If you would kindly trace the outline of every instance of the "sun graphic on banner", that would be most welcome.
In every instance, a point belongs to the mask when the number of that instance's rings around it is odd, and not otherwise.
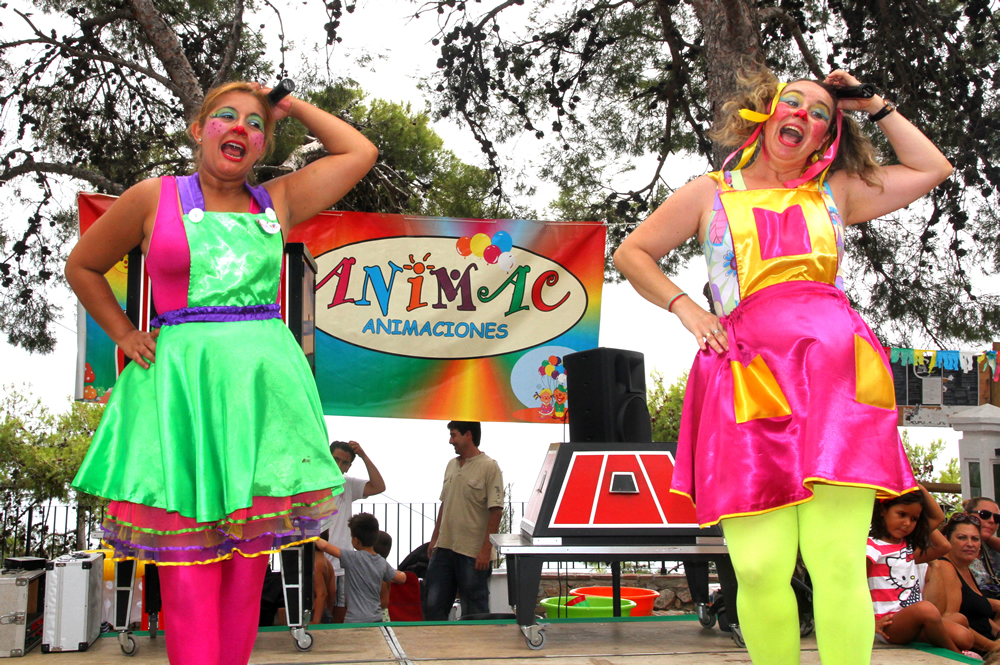
[[[409,254],[408,258],[410,263],[402,265],[404,269],[411,270],[418,275],[422,274],[425,270],[434,270],[436,266],[429,264],[425,266],[424,263],[431,257],[431,251],[425,254],[420,262],[415,261],[413,254]]]

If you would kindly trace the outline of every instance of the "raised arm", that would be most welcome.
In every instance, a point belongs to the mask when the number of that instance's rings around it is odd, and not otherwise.
[[[929,525],[931,529],[936,530],[946,520],[945,515],[942,509],[933,496],[921,483],[919,487],[923,495],[924,504],[926,508]]]
[[[151,334],[138,331],[124,313],[114,295],[105,275],[135,247],[146,244],[147,230],[151,231],[159,195],[159,179],[149,179],[129,188],[81,237],[67,259],[65,274],[67,281],[86,310],[126,356],[146,369],[155,359],[155,340],[158,330]]]
[[[333,545],[322,538],[315,540],[316,548],[323,552],[327,553],[339,559],[341,555],[341,548]]]
[[[362,459],[366,467],[369,479],[363,490],[363,498],[382,493],[387,489],[382,475],[358,443],[350,440],[349,444],[353,452]]]
[[[690,296],[674,298],[683,291],[659,268],[658,260],[698,233],[706,214],[711,212],[717,185],[710,177],[702,176],[680,188],[662,204],[624,240],[613,256],[614,264],[640,295],[659,307],[670,310],[695,337],[702,351],[710,346],[719,353],[729,348],[724,332],[708,334],[722,328],[717,317],[703,308]]]
[[[378,158],[378,149],[359,132],[342,120],[300,99],[289,96],[280,102],[275,110],[278,117],[290,116],[302,122],[311,134],[316,137],[330,154],[298,170],[265,183],[265,187],[271,196],[283,225],[286,230],[333,206],[368,172]]]
[[[877,172],[883,188],[871,187],[859,177],[840,171],[831,176],[830,183],[842,217],[846,225],[869,221],[904,207],[928,193],[952,174],[952,166],[936,146],[918,129],[896,110],[886,115],[876,123],[892,147],[900,164],[882,167]],[[871,99],[841,100],[839,107],[846,111],[858,110],[873,114],[880,112],[887,102],[876,94]],[[826,82],[835,85],[859,85],[857,79],[842,70],[836,70],[827,77]]]
[[[924,563],[929,563],[943,557],[951,551],[951,544],[943,535],[939,530],[935,529],[931,531],[930,540],[930,547],[925,551],[918,550],[915,554],[915,562],[919,564]]]

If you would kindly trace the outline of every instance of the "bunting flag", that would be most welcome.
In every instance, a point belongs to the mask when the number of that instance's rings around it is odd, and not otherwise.
[[[938,367],[945,370],[968,372],[973,371],[977,362],[981,366],[987,367],[996,382],[1000,379],[1000,367],[997,362],[997,352],[992,350],[981,352],[950,350],[931,350],[904,348],[889,348],[890,361],[904,367],[911,365],[927,365],[928,372]]]

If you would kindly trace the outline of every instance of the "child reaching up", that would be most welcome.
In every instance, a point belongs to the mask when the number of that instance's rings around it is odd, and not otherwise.
[[[904,644],[918,640],[958,652],[971,649],[974,637],[967,627],[943,617],[936,606],[923,598],[921,589],[927,564],[950,551],[950,544],[936,528],[944,521],[944,513],[933,497],[921,486],[920,491],[913,491],[892,499],[875,502],[867,552],[868,581],[875,614],[877,638],[889,644]]]
[[[316,541],[317,548],[339,559],[344,572],[345,598],[347,609],[345,623],[377,623],[383,620],[380,598],[381,582],[405,583],[406,573],[396,571],[385,559],[375,553],[373,547],[378,539],[379,525],[377,518],[367,513],[359,513],[348,521],[354,550],[337,547],[322,539]]]

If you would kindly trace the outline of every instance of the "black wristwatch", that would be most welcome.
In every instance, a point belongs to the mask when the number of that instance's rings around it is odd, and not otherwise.
[[[886,101],[885,104],[881,110],[874,114],[869,114],[869,120],[873,122],[877,122],[881,120],[891,113],[896,110],[895,105],[890,102]]]

